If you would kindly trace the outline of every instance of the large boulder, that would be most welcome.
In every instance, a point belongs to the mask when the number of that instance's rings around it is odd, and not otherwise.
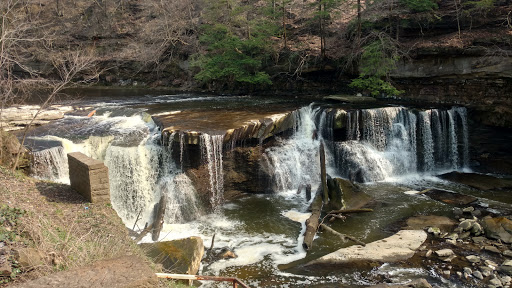
[[[414,255],[416,251],[424,242],[427,238],[427,233],[421,230],[402,230],[397,233],[387,238],[370,243],[365,246],[357,245],[343,248],[312,261],[306,264],[306,266],[328,264],[328,265],[335,264],[345,264],[355,262],[396,262],[409,259]]]
[[[494,218],[487,216],[482,219],[481,225],[484,230],[487,237],[493,239],[500,240],[506,243],[512,243],[512,221],[507,218],[503,217],[498,217]]]
[[[156,263],[162,264],[165,269],[173,273],[195,275],[199,271],[200,263],[204,253],[204,247],[202,239],[199,237],[190,237],[188,238],[163,242],[147,243],[140,244],[142,248],[151,259]]]

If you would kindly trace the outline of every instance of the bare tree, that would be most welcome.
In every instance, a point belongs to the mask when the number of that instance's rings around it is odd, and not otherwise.
[[[96,60],[93,50],[79,48],[75,50],[70,50],[53,57],[52,63],[58,75],[58,79],[43,79],[39,78],[30,80],[35,82],[37,89],[45,88],[51,91],[45,95],[44,101],[34,115],[24,130],[12,169],[16,169],[23,146],[28,132],[39,115],[51,105],[57,96],[61,93],[63,89],[83,84],[87,84],[98,79],[101,71],[97,69]]]

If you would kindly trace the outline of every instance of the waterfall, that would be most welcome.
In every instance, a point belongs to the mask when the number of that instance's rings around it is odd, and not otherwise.
[[[206,163],[208,168],[210,181],[210,204],[215,211],[224,201],[224,197],[223,160],[223,141],[224,135],[216,135],[202,134],[200,139],[201,151],[201,156],[204,163]]]
[[[68,166],[67,157],[63,146],[58,146],[31,153],[33,154],[33,161],[30,168],[31,174],[38,178],[43,179],[49,180],[62,183],[69,183]]]
[[[272,190],[277,192],[279,191],[296,190],[300,184],[306,184],[317,185],[320,180],[320,166],[318,153],[320,141],[316,140],[314,135],[318,132],[314,121],[315,115],[318,111],[309,106],[294,112],[292,116],[296,119],[295,132],[291,139],[280,139],[278,145],[267,149],[263,155],[263,165],[271,177],[271,182]]]
[[[112,205],[127,227],[132,228],[135,220],[140,213],[138,225],[141,229],[146,222],[152,223],[154,215],[154,206],[163,194],[167,195],[168,200],[165,218],[166,223],[180,223],[194,219],[199,213],[199,202],[194,188],[190,180],[174,162],[172,155],[172,142],[167,146],[162,147],[159,140],[161,133],[153,122],[146,123],[140,115],[111,117],[105,116],[90,118],[71,117],[55,122],[59,126],[72,126],[81,125],[74,133],[64,134],[59,137],[54,136],[34,137],[39,141],[58,141],[62,146],[49,149],[34,153],[34,166],[33,170],[39,178],[69,183],[69,176],[66,153],[81,152],[95,159],[102,160],[109,169],[110,192]]]
[[[383,180],[387,178],[422,172],[431,174],[437,171],[461,169],[468,166],[469,160],[469,151],[467,117],[466,109],[462,107],[454,107],[448,110],[434,109],[423,111],[417,111],[401,107],[387,107],[352,111],[348,112],[346,122],[348,142],[336,143],[334,152],[336,161],[336,167],[342,176],[363,182]]]

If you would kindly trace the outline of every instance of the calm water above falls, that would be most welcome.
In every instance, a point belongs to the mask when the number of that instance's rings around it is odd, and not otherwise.
[[[406,190],[436,187],[476,194],[469,189],[440,180],[433,176],[441,171],[466,169],[469,161],[467,116],[464,108],[418,110],[401,107],[389,107],[363,110],[351,109],[346,114],[344,136],[332,129],[335,113],[330,113],[320,105],[307,105],[292,113],[296,123],[292,136],[278,139],[276,143],[264,151],[260,164],[272,172],[269,187],[275,193],[249,196],[227,203],[223,199],[223,156],[228,148],[222,146],[220,134],[203,134],[198,152],[207,165],[211,205],[216,208],[213,214],[204,215],[194,186],[183,170],[183,165],[171,157],[173,148],[180,147],[179,155],[183,155],[183,146],[161,146],[159,128],[142,113],[207,108],[213,105],[222,114],[222,104],[239,110],[252,102],[250,97],[230,97],[224,103],[221,97],[204,99],[200,96],[181,97],[163,96],[148,105],[138,101],[109,103],[104,101],[88,104],[99,105],[96,117],[70,116],[36,132],[31,138],[34,143],[50,142],[61,147],[38,152],[40,163],[54,163],[38,176],[66,182],[66,173],[58,163],[65,163],[64,152],[80,151],[90,156],[104,161],[109,168],[112,204],[127,226],[131,228],[138,213],[142,211],[143,219],[139,224],[150,220],[154,203],[165,193],[170,200],[167,206],[164,229],[160,240],[174,239],[196,235],[202,236],[208,248],[214,233],[216,247],[229,246],[239,257],[235,259],[218,261],[202,268],[202,273],[240,277],[255,287],[312,287],[340,283],[355,286],[371,284],[378,275],[386,275],[398,283],[413,278],[427,278],[441,287],[458,286],[449,283],[427,269],[384,265],[371,271],[358,270],[346,271],[320,271],[280,270],[277,266],[295,261],[307,261],[338,249],[340,244],[330,235],[322,234],[315,241],[314,249],[307,255],[301,244],[308,203],[303,195],[295,194],[299,184],[311,183],[315,192],[319,181],[318,149],[321,141],[326,143],[329,174],[366,182],[360,186],[377,200],[378,205],[373,213],[353,215],[343,222],[333,224],[333,228],[368,242],[388,236],[393,232],[387,228],[399,221],[418,214],[450,215],[452,208],[422,196],[404,194]],[[481,199],[495,209],[508,209],[508,205],[493,200]],[[265,100],[268,106],[276,100]],[[150,241],[149,235],[142,241]]]

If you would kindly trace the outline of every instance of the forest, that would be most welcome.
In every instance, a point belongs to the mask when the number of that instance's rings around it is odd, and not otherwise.
[[[1,2],[2,30],[0,60],[2,95],[7,98],[13,84],[18,87],[51,81],[70,82],[82,84],[93,82],[102,85],[127,85],[227,92],[255,93],[280,90],[321,90],[337,81],[339,90],[377,96],[396,96],[405,92],[399,80],[401,76],[397,64],[412,63],[416,60],[437,55],[445,58],[472,55],[484,57],[509,57],[511,44],[511,1],[495,0],[470,1],[466,0],[377,0],[373,1],[333,0],[250,0],[244,1],[222,0],[146,1],[124,0],[67,1],[53,0],[7,0]]]

